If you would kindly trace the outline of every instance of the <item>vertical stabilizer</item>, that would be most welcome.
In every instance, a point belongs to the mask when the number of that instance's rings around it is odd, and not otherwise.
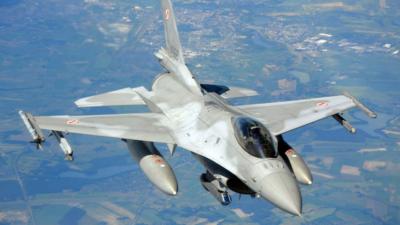
[[[180,41],[174,13],[172,6],[172,4],[170,0],[161,0],[162,13],[163,17],[164,25],[165,37],[166,45],[166,49],[170,57],[172,57],[179,62],[184,64],[184,61],[182,49]]]
[[[160,64],[169,71],[172,76],[176,77],[178,81],[182,84],[191,92],[197,95],[202,95],[201,89],[199,84],[195,79],[193,75],[187,67],[184,61],[182,48],[180,42],[176,23],[175,16],[173,11],[172,4],[170,0],[161,0],[162,13],[163,17],[166,45],[166,49],[162,48],[154,54],[159,60]]]

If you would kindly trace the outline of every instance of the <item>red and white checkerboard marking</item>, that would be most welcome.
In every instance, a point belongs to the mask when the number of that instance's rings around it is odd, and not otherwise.
[[[316,103],[316,106],[319,108],[325,108],[329,106],[329,103],[327,101],[324,101]]]
[[[68,125],[75,125],[79,124],[79,120],[75,119],[69,119],[71,120],[67,120],[66,123]]]
[[[164,16],[165,20],[169,20],[170,16],[170,10],[169,9],[165,9]]]

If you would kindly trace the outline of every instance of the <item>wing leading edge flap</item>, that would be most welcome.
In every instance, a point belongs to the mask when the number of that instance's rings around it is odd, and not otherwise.
[[[57,131],[75,133],[99,136],[111,137],[125,139],[138,140],[165,143],[175,143],[174,139],[172,138],[168,124],[168,120],[164,115],[157,113],[138,113],[136,114],[124,114],[102,115],[78,116],[39,116],[35,117],[35,121],[41,129],[53,130]]]
[[[342,112],[348,109],[355,107],[356,105],[352,99],[343,95],[329,97],[300,100],[281,102],[261,104],[237,106],[237,108],[254,117],[264,123],[273,134],[278,135],[314,122],[319,120]]]
[[[129,88],[125,88],[113,91],[100,94],[79,99],[74,103],[79,107],[92,107],[111,106],[134,105],[141,105],[145,104],[142,99],[137,93],[138,90],[144,89],[144,87],[131,88],[127,87]]]

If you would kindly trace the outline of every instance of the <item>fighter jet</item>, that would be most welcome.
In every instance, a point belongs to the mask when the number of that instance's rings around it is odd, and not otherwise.
[[[293,130],[331,116],[353,134],[356,130],[342,116],[343,112],[356,106],[374,119],[377,115],[348,93],[335,96],[309,99],[246,105],[231,105],[229,99],[254,96],[258,93],[250,89],[214,84],[201,83],[191,72],[185,62],[184,55],[178,34],[175,16],[170,0],[161,0],[162,15],[165,33],[165,47],[156,52],[155,56],[165,70],[156,77],[150,90],[142,86],[133,88],[129,87],[80,99],[74,103],[79,107],[101,107],[129,105],[146,105],[149,112],[141,113],[75,116],[68,115],[54,116],[37,116],[21,111],[19,113],[35,143],[40,149],[45,139],[42,129],[49,130],[58,142],[68,161],[73,159],[73,151],[66,138],[65,133],[74,133],[117,138],[125,142],[133,157],[150,181],[158,188],[167,194],[174,196],[178,191],[177,179],[171,167],[156,147],[155,143],[166,144],[171,154],[175,152],[176,148],[188,150],[205,167],[205,172],[199,176],[203,187],[223,205],[228,205],[232,200],[230,193],[235,192],[241,194],[265,199],[281,209],[294,215],[302,215],[302,199],[298,184],[311,185],[313,180],[310,170],[300,154],[284,141],[283,135]]]

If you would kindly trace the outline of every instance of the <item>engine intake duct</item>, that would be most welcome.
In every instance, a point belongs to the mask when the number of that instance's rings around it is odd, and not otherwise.
[[[237,193],[248,195],[253,195],[257,193],[255,192],[251,189],[239,179],[236,177],[232,178],[230,178],[228,179],[226,184],[228,188]]]
[[[205,190],[206,190],[216,199],[223,205],[229,205],[232,201],[231,197],[228,192],[226,187],[221,184],[212,174],[208,173],[204,173],[200,175],[200,179],[201,183]]]

